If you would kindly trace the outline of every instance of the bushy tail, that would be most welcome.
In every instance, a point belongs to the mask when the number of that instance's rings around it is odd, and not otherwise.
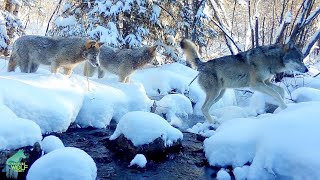
[[[180,47],[183,49],[186,56],[187,60],[192,66],[193,68],[198,69],[205,64],[200,59],[197,46],[190,40],[188,39],[182,39],[180,43]]]

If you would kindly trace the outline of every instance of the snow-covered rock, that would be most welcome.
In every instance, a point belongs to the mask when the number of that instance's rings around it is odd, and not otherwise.
[[[110,140],[114,140],[118,138],[122,134],[133,143],[134,146],[138,146],[151,143],[157,138],[161,138],[164,142],[164,146],[171,146],[175,142],[183,139],[183,134],[177,129],[173,127],[164,119],[158,115],[151,113],[138,111],[134,111],[126,114],[121,118],[114,133],[110,136]]]
[[[209,122],[206,122],[202,123],[198,123],[196,124],[192,127],[187,129],[187,131],[191,133],[198,134],[204,137],[208,137],[212,136],[215,132],[216,126],[213,124],[207,123]]]
[[[249,166],[244,166],[242,167],[238,167],[234,168],[233,173],[235,177],[236,180],[246,180],[247,178],[248,173],[249,169]]]
[[[218,171],[216,179],[219,180],[231,180],[231,177],[227,171],[223,169],[222,169]]]
[[[34,163],[30,168],[27,175],[27,180],[51,179],[54,180],[62,179],[75,180],[95,180],[97,176],[97,168],[95,163],[91,157],[87,153],[80,149],[71,147],[64,147],[66,148],[61,148],[51,152],[43,156],[36,161]]]
[[[294,101],[299,103],[299,102],[316,101],[320,101],[320,90],[312,88],[306,87],[302,87],[293,91],[291,95],[292,95],[292,98]]]
[[[4,73],[4,76],[0,76],[0,94],[2,94],[4,104],[10,108],[18,117],[32,120],[40,126],[42,133],[59,132],[65,131],[68,127],[75,119],[81,107],[83,99],[83,91],[81,86],[73,79],[69,79],[68,77],[60,75],[50,75],[46,74],[42,75],[36,74],[12,73]]]
[[[135,158],[131,160],[129,167],[134,166],[132,165],[137,165],[138,167],[143,168],[146,166],[147,162],[147,161],[146,157],[142,154],[138,154],[134,157]]]
[[[320,156],[317,155],[320,150],[320,144],[317,138],[320,137],[320,132],[318,128],[320,124],[319,118],[320,114],[320,102],[305,102],[294,104],[288,104],[288,108],[281,111],[276,114],[271,114],[261,115],[256,118],[239,118],[227,121],[220,126],[216,131],[214,135],[204,141],[204,151],[210,165],[215,166],[226,166],[231,165],[234,167],[240,167],[249,162],[251,162],[248,173],[248,179],[273,179],[280,177],[290,179],[317,179],[320,175],[318,170],[320,167]]]
[[[186,96],[179,94],[170,94],[165,96],[162,99],[156,103],[157,107],[156,109],[156,113],[160,115],[164,114],[166,117],[166,119],[170,121],[170,124],[180,127],[182,123],[180,119],[181,118],[187,118],[188,116],[189,115],[193,113],[193,110],[191,102]]]
[[[3,150],[11,150],[16,149],[27,146],[31,146],[35,143],[41,141],[42,137],[40,128],[37,124],[30,120],[19,118],[6,106],[0,103],[0,151]]]
[[[48,153],[54,150],[59,149],[65,147],[61,140],[57,137],[52,135],[48,136],[47,136],[41,141],[40,146],[41,144],[41,149],[46,153]]]

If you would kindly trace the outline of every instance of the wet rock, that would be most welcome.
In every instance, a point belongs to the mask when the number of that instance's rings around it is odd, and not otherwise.
[[[147,158],[148,159],[161,159],[165,157],[167,153],[174,151],[176,151],[180,149],[182,144],[180,139],[179,141],[173,143],[169,148],[169,146],[165,146],[165,142],[160,137],[154,140],[152,143],[146,144],[139,146],[134,146],[132,142],[125,137],[124,135],[120,135],[117,139],[113,140],[110,140],[106,139],[105,144],[107,148],[114,150],[118,154],[125,156],[125,158],[132,158],[137,154],[144,154]]]

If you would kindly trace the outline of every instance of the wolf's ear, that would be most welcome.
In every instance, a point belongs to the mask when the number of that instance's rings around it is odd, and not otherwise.
[[[97,41],[91,40],[87,40],[85,43],[85,48],[88,49],[89,49],[95,46],[96,42]]]
[[[105,43],[101,42],[96,42],[95,46],[98,48],[99,48]]]

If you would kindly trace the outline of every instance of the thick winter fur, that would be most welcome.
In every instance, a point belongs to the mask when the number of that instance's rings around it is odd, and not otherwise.
[[[98,43],[94,41],[76,37],[71,38],[61,37],[57,37],[55,38],[43,36],[27,35],[28,36],[23,36],[17,39],[13,45],[12,53],[9,62],[8,68],[8,72],[14,71],[18,65],[23,73],[31,73],[36,72],[40,64],[51,65],[51,73],[57,73],[60,67],[64,67],[64,73],[68,75],[72,74],[72,69],[78,64],[86,60],[87,60],[94,66],[100,66],[97,58],[98,56],[101,43]]]
[[[142,68],[147,64],[152,62],[156,56],[156,46],[151,47],[147,46],[139,48],[129,49],[115,49],[109,46],[103,45],[100,50],[99,58],[100,66],[98,69],[98,77],[100,78],[104,77],[106,71],[110,72],[119,76],[119,81],[125,83],[130,83],[130,75],[136,70]],[[84,69],[84,75],[89,77],[93,76],[93,75],[97,68],[86,62]]]
[[[196,47],[192,41],[187,39],[183,39],[180,44],[186,55],[187,59],[191,64],[195,65],[199,72],[198,82],[206,94],[206,98],[202,107],[202,111],[204,115],[209,122],[214,123],[214,119],[210,116],[209,111],[210,107],[220,99],[228,88],[237,88],[250,87],[253,89],[272,96],[279,104],[282,109],[287,107],[283,100],[284,98],[284,90],[280,87],[273,84],[270,82],[274,74],[290,70],[297,71],[303,73],[308,71],[307,67],[303,64],[303,56],[300,50],[291,45],[282,45],[262,46],[234,55],[230,55],[204,62],[201,61]]]

